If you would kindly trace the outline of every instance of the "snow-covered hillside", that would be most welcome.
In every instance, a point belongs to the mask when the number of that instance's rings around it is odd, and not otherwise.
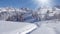
[[[37,8],[39,9],[38,12],[37,12],[41,20],[47,20],[56,19],[60,19],[60,9],[56,7],[42,7],[44,8],[39,8],[41,9]]]
[[[47,20],[48,21],[35,22],[37,23],[39,27],[34,31],[30,34],[60,34],[60,21],[56,20]]]
[[[60,29],[59,29],[60,28],[59,26],[60,26],[60,9],[59,8],[53,7],[50,8],[50,7],[48,7],[46,8],[46,7],[41,8],[39,10],[32,10],[28,8],[10,8],[10,7],[7,7],[7,8],[0,8],[0,26],[1,28],[0,28],[0,32],[1,34],[5,34],[5,33],[8,34],[9,33],[9,34],[24,34],[29,32],[29,34],[30,34],[30,32],[31,32],[31,34],[60,34]],[[37,28],[36,30],[35,28]],[[27,29],[27,30],[24,30]],[[39,26],[37,27],[37,26]],[[7,31],[9,31],[7,32]],[[31,28],[30,27],[31,27]],[[35,29],[35,30],[34,29]],[[33,31],[32,30],[33,30]],[[31,31],[32,31],[32,32]],[[13,32],[13,33],[12,33]]]
[[[25,34],[32,31],[33,30],[37,28],[38,27],[34,24],[22,22],[16,22],[4,21],[0,21],[0,34]]]
[[[55,7],[44,7],[39,9],[38,7],[39,10],[32,10],[28,8],[15,8],[7,7],[5,8],[0,8],[0,20],[8,21],[12,21],[23,22],[30,22],[34,23],[32,22],[42,21],[55,19],[60,19],[60,9]]]
[[[23,22],[33,22],[38,21],[38,18],[35,12],[35,11],[32,10],[27,8],[19,8],[21,9],[16,8],[12,8],[6,7],[8,8],[1,8],[0,11],[0,20],[8,21],[12,21]]]

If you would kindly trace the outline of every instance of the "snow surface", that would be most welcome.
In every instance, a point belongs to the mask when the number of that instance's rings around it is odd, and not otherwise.
[[[44,8],[44,7],[38,10],[36,10],[36,12],[27,8],[22,8],[20,9],[16,8],[12,8],[6,7],[8,8],[1,8],[0,13],[0,20],[3,20],[1,21],[0,21],[0,25],[1,29],[0,27],[0,33],[3,34],[25,34],[31,31],[36,28],[37,28],[37,29],[32,32],[31,34],[60,34],[60,26],[59,28],[60,24],[59,21],[60,23],[60,21],[54,20],[51,19],[60,19],[60,9],[55,8],[55,10],[54,10],[51,8]],[[10,21],[16,21],[14,22],[8,22]],[[31,24],[31,23],[35,23],[34,22],[37,24]],[[24,15],[21,15],[22,13]],[[38,21],[39,21],[41,22],[36,22]],[[27,21],[28,23],[26,23]],[[21,16],[21,19],[20,17]],[[21,21],[20,22],[20,20],[21,20]],[[44,22],[44,20],[45,20],[45,21]],[[46,20],[47,20],[47,21],[46,22]],[[49,20],[49,21],[48,22],[48,20]],[[36,27],[36,25],[37,25],[37,26]],[[38,25],[38,28],[37,27]],[[29,22],[30,22],[30,23],[29,23]]]
[[[54,20],[47,20],[48,21],[35,22],[37,23],[39,27],[34,31],[30,34],[60,34],[60,21]]]
[[[36,28],[38,27],[34,24],[22,22],[16,22],[4,21],[0,21],[0,34],[25,34],[35,29]]]

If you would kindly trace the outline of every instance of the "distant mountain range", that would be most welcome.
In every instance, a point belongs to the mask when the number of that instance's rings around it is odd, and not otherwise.
[[[0,8],[0,20],[15,21],[24,22],[35,22],[45,20],[56,19],[60,19],[60,9],[58,7],[60,6],[56,7],[41,7],[35,10],[34,10],[27,8],[18,8],[6,7]]]

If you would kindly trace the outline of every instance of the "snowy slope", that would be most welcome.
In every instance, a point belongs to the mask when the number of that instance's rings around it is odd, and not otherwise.
[[[2,20],[7,21],[5,20],[10,21],[19,21],[19,23],[22,18],[22,22],[24,21],[25,22],[30,22],[39,21],[37,20],[34,18],[33,19],[32,12],[34,11],[28,10],[29,11],[23,10],[21,11],[1,11],[0,14],[0,20]],[[24,11],[25,11],[25,12],[24,13]],[[35,15],[35,17],[36,17],[36,16]],[[37,17],[37,19],[38,19],[38,18]],[[20,17],[21,17],[21,18],[20,18]]]
[[[32,34],[60,34],[60,21],[54,20],[50,20],[46,21],[36,22],[39,26],[36,30],[31,33]]]
[[[36,28],[38,27],[34,24],[28,23],[19,22],[15,22],[5,21],[0,21],[0,34],[25,34],[35,29]]]
[[[40,20],[41,21],[45,20],[49,20],[59,18],[60,14],[60,9],[57,9],[55,8],[54,12],[53,9],[49,7],[50,8],[45,8],[47,7],[43,8],[45,7],[39,9],[39,10],[34,11],[36,10],[31,10],[27,8],[19,8],[21,9],[17,8],[8,7],[6,8],[1,8],[0,13],[0,20],[2,20],[7,21],[5,20],[9,21],[19,21],[23,22],[23,21],[26,22],[36,22]],[[34,17],[31,15],[34,14]],[[17,18],[19,17],[22,16],[20,17],[22,18]],[[22,14],[23,15],[21,15],[21,14]],[[36,15],[37,15],[37,16],[36,17]],[[9,19],[10,17],[10,20]],[[19,19],[20,20],[18,20],[18,19]],[[21,21],[21,20],[22,20],[22,21]]]

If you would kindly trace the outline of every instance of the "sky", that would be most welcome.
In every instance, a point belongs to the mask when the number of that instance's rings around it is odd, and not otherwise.
[[[0,7],[10,7],[23,8],[29,8],[34,9],[38,6],[38,2],[34,0],[0,0]],[[60,1],[60,0],[52,0],[54,1],[50,0],[51,1],[53,2],[49,3],[54,6],[55,5],[59,5]]]

